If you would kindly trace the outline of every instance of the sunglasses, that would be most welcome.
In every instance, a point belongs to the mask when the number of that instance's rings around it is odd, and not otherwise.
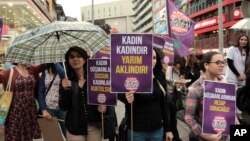
[[[77,59],[82,58],[82,56],[78,55],[70,55],[69,58],[72,59],[76,58]]]
[[[225,65],[225,62],[220,60],[218,60],[214,62],[207,62],[210,63],[215,63],[217,65]]]

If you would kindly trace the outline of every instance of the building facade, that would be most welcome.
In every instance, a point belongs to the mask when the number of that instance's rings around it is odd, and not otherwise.
[[[180,6],[180,9],[196,22],[195,29],[194,34],[195,32],[195,38],[193,46],[194,47],[201,50],[212,50],[218,49],[219,45],[218,36],[218,0],[189,0],[189,2]],[[223,11],[222,15],[223,23],[223,31],[224,37],[223,35],[224,43],[224,48],[228,47],[236,43],[236,41],[238,37],[238,35],[245,33],[247,31],[234,30],[229,28],[232,26],[240,20],[246,17],[250,17],[250,1],[248,0],[223,0]],[[179,0],[177,0],[176,2],[177,4]],[[224,51],[224,53],[226,53],[226,49]]]
[[[130,0],[123,0],[119,1],[116,1],[107,3],[99,4],[94,4],[94,20],[95,24],[99,25],[105,23],[110,25],[112,29],[110,29],[114,32],[123,33],[132,33],[132,18],[133,14],[132,5],[132,1]],[[84,6],[86,7],[82,7],[81,10],[82,20],[85,21],[91,22],[92,20],[92,6]]]
[[[30,29],[49,23],[57,19],[56,8],[56,0],[0,0],[0,19],[1,19],[3,23],[2,32],[2,37],[0,41],[0,64],[2,63],[4,56],[5,52],[7,48],[11,42],[18,34],[27,30]]]
[[[134,13],[133,22],[133,33],[153,33],[153,15],[152,10],[153,7],[152,0],[133,0],[133,9]]]

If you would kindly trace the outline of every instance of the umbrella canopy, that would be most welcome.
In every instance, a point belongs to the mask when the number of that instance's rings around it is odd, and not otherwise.
[[[5,62],[10,62],[14,63],[27,64],[48,63],[64,61],[64,55],[69,48],[73,46],[78,46],[84,48],[88,52],[95,53],[105,46],[109,46],[110,42],[109,36],[99,27],[87,22],[74,22],[56,21],[40,27],[33,29],[27,31],[23,33],[16,37],[7,50],[7,54],[5,58]]]
[[[232,29],[237,29],[246,30],[250,30],[250,18],[245,18],[239,21],[230,28]]]

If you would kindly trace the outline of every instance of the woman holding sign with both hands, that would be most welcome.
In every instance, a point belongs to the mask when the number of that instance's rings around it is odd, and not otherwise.
[[[216,81],[218,82],[222,81],[221,76],[222,74],[223,76],[223,71],[225,64],[224,60],[222,55],[221,55],[217,52],[209,52],[205,54],[200,62],[200,66],[202,71],[204,72],[189,88],[189,90],[186,99],[185,116],[185,120],[189,127],[191,128],[190,141],[201,141],[205,140],[214,141],[224,140],[224,138],[222,138],[222,134],[223,133],[219,132],[216,134],[212,134],[202,133],[202,119],[203,105],[204,85],[204,80]]]
[[[133,119],[128,118],[128,139],[131,139],[131,121],[132,119],[134,124],[133,127],[133,141],[162,141],[165,135],[165,141],[172,141],[173,137],[170,126],[169,110],[166,104],[166,89],[162,86],[166,86],[166,82],[165,75],[163,71],[163,67],[161,63],[161,59],[159,55],[160,49],[154,49],[153,52],[153,63],[152,61],[153,67],[153,92],[146,94],[135,94],[135,91],[128,91],[125,95],[120,93],[119,98],[125,105],[127,116],[131,118],[131,106],[133,109]],[[133,103],[133,106],[130,104]]]

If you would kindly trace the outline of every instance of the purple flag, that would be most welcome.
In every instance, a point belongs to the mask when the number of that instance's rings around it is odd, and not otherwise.
[[[166,7],[167,5],[168,13],[168,18],[170,23],[169,26],[171,32],[170,33],[170,37],[173,38],[177,40],[175,44],[179,46],[174,46],[176,50],[176,54],[180,56],[185,56],[191,54],[188,50],[188,49],[193,42],[194,38],[194,30],[195,22],[190,19],[183,13],[179,11],[173,3],[169,0],[167,0]],[[181,43],[178,43],[178,41],[179,41]]]
[[[1,42],[2,33],[3,21],[2,17],[1,19],[0,17],[0,40]]]

